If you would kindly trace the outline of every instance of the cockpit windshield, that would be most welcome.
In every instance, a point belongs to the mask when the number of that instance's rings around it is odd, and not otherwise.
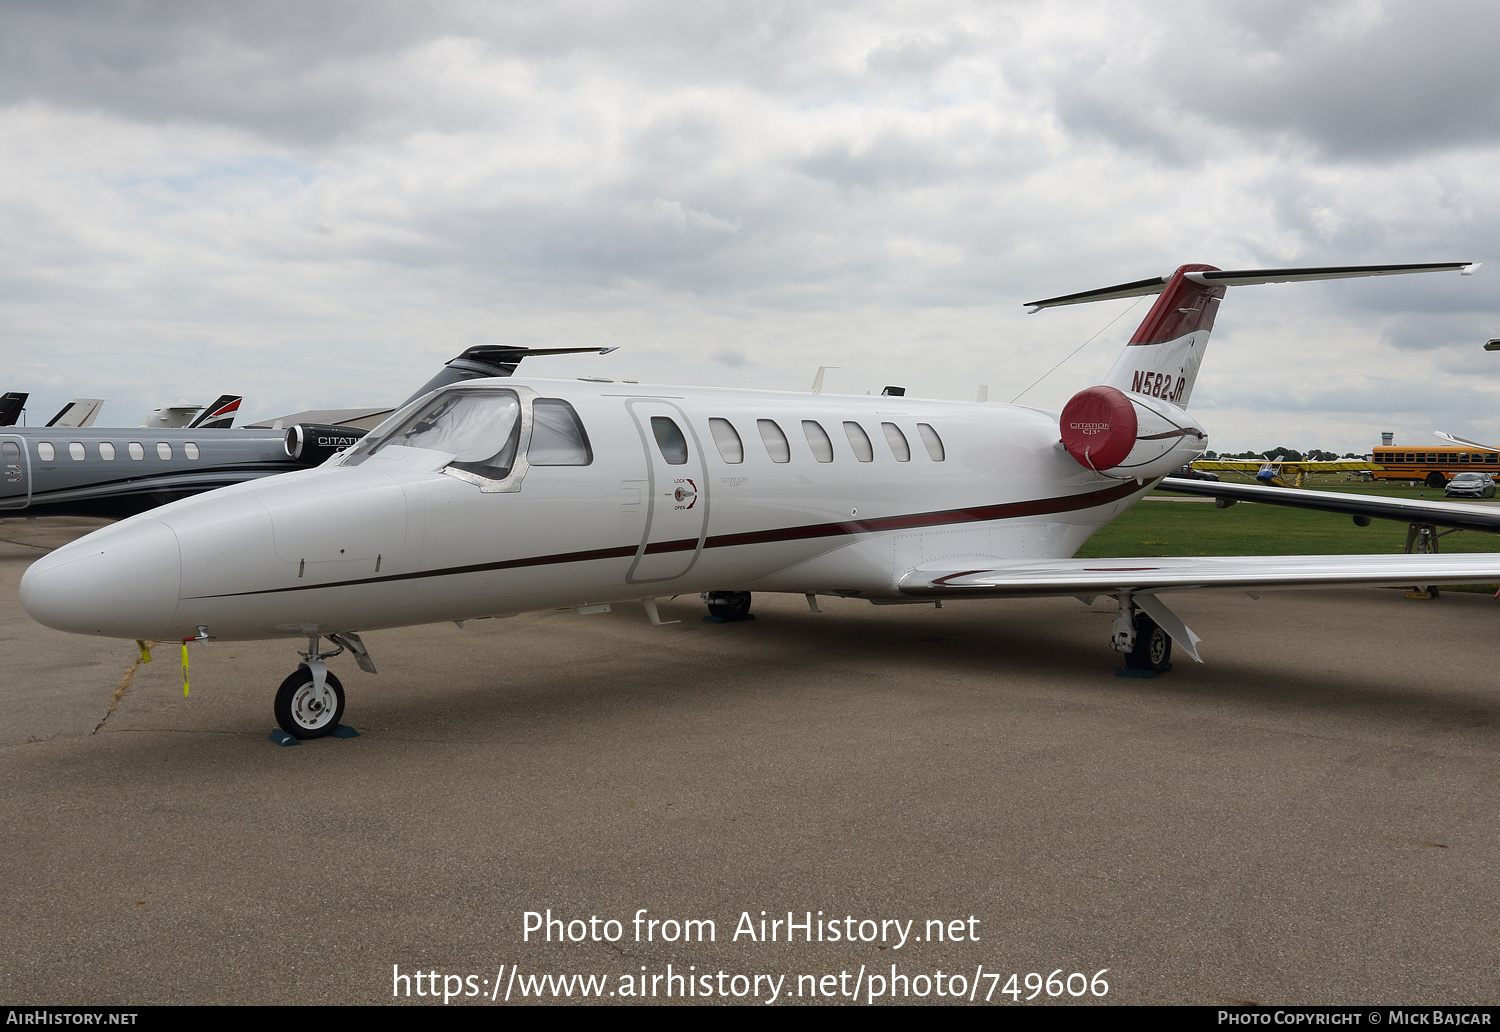
[[[343,464],[356,465],[387,447],[401,446],[454,455],[448,466],[491,480],[500,480],[508,476],[514,464],[521,421],[521,404],[516,392],[502,389],[492,390],[465,389],[444,392],[428,400],[385,430],[364,438]]]

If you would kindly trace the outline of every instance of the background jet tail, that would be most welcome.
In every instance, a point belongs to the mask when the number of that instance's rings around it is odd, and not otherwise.
[[[104,403],[102,399],[75,398],[66,405],[45,425],[49,427],[86,427],[92,425]]]
[[[23,410],[29,394],[24,392],[8,392],[0,397],[0,426],[10,426],[15,425]]]
[[[224,429],[230,428],[242,402],[242,396],[222,395],[206,407],[187,425],[191,428]]]

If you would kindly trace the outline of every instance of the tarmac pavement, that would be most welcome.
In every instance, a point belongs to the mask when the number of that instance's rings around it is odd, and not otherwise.
[[[879,976],[899,1000],[938,1002],[936,973],[998,1006],[1012,972],[1023,999],[1054,970],[1108,981],[1105,996],[1061,994],[1054,1003],[1495,1003],[1500,889],[1499,602],[1463,592],[1415,602],[1396,590],[1174,593],[1171,605],[1203,638],[1204,666],[1183,658],[1155,680],[1115,677],[1110,600],[1051,599],[892,607],[825,598],[814,615],[800,597],[756,595],[753,622],[709,625],[696,598],[661,603],[665,627],[653,627],[637,604],[592,617],[558,612],[366,634],[379,675],[333,659],[359,737],[278,748],[270,742],[272,694],[296,663],[295,641],[191,645],[191,695],[183,696],[178,646],[162,645],[141,665],[133,643],[66,635],[33,624],[17,604],[16,585],[28,562],[95,523],[49,520],[40,533],[12,520],[0,524],[0,763],[1,984],[8,1004],[404,1003],[488,1004],[539,975],[604,975],[602,992],[691,990],[765,1004],[779,975],[778,1003],[867,1001]],[[524,915],[549,911],[584,941],[541,942]],[[681,942],[685,921],[714,921],[714,942]],[[785,942],[787,911],[824,940]]]

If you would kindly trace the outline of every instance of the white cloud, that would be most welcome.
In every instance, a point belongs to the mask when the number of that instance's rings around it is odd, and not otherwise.
[[[1500,109],[1483,88],[1497,16],[1480,6],[1105,3],[762,5],[656,3],[517,5],[460,2],[429,5],[145,4],[0,9],[0,318],[13,388],[33,391],[38,412],[78,394],[110,398],[105,418],[128,421],[184,394],[246,393],[250,413],[398,399],[464,346],[485,342],[620,345],[609,358],[537,361],[533,372],[724,382],[804,390],[817,364],[837,365],[827,389],[860,391],[902,382],[918,394],[969,399],[980,382],[1007,399],[1116,316],[1123,304],[1023,315],[1024,300],[1165,272],[1187,260],[1229,267],[1483,258],[1500,228]],[[1278,442],[1359,451],[1415,405],[1446,407],[1447,429],[1499,436],[1481,341],[1500,331],[1500,264],[1476,276],[1232,290],[1195,401],[1226,451]],[[1027,403],[1055,407],[1110,366],[1143,306],[1026,394]]]

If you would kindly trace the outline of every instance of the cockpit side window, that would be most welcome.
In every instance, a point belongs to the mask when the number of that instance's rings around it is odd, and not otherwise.
[[[451,454],[449,468],[463,471],[488,480],[501,480],[508,476],[515,463],[521,423],[521,403],[516,393],[509,390],[481,390],[469,389],[445,392],[429,399],[373,442],[368,435],[351,453],[345,465],[355,465],[386,447],[401,446]]]
[[[592,463],[592,451],[586,431],[572,406],[566,400],[541,398],[533,402],[533,420],[531,437],[527,452],[527,461],[534,466],[586,466]]]

